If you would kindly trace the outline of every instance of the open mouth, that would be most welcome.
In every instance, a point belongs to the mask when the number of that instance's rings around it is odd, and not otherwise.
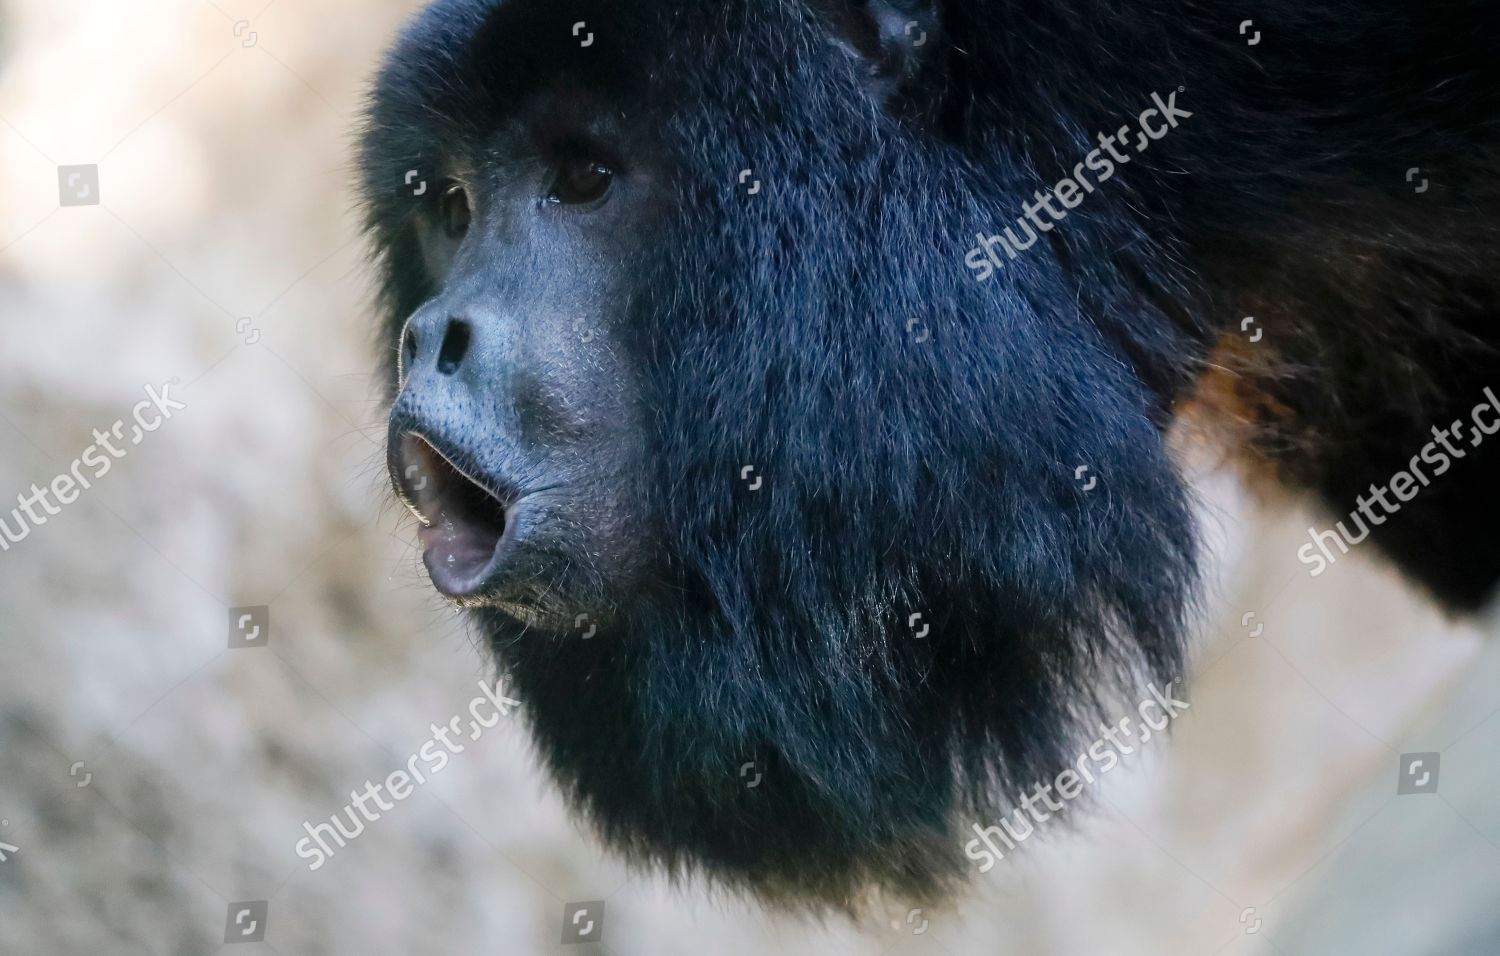
[[[391,448],[390,461],[392,475],[398,494],[422,523],[418,536],[424,549],[424,562],[435,587],[449,597],[470,596],[481,589],[492,575],[507,541],[507,503],[492,491],[460,470],[423,437],[406,431]]]

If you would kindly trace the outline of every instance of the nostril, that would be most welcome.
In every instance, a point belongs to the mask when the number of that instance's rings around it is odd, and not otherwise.
[[[466,353],[470,340],[470,327],[468,322],[457,319],[449,319],[438,357],[437,370],[443,375],[451,375],[456,372]]]
[[[417,350],[417,337],[414,329],[409,322],[402,337],[401,354],[401,367],[408,375],[415,364]]]

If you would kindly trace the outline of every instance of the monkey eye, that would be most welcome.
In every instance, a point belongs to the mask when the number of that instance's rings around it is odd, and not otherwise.
[[[443,229],[447,236],[454,239],[460,238],[466,233],[471,217],[470,208],[465,189],[460,185],[454,185],[446,190],[441,201],[441,214]]]
[[[613,171],[600,163],[589,161],[567,161],[560,166],[557,177],[546,198],[546,202],[574,205],[593,202],[603,197],[608,190],[614,175]]]

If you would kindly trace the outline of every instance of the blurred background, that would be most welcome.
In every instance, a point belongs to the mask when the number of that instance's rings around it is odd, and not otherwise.
[[[368,272],[352,209],[351,142],[365,84],[383,48],[418,4],[391,0],[8,0],[0,13],[0,518],[34,484],[46,486],[154,387],[183,405],[79,496],[0,554],[0,954],[388,953],[834,954],[1500,954],[1500,645],[1496,621],[1447,622],[1368,554],[1357,551],[1314,580],[1294,556],[1313,517],[1298,502],[1254,500],[1191,439],[1181,444],[1198,481],[1217,562],[1186,715],[1107,778],[1096,810],[1040,832],[948,910],[890,910],[820,921],[769,913],[697,883],[676,886],[625,868],[570,819],[536,765],[518,718],[503,721],[316,871],[293,852],[305,821],[327,820],[366,779],[383,779],[470,702],[491,665],[476,638],[425,582],[413,536],[386,489]],[[563,945],[565,906],[598,900],[599,942]],[[1435,777],[1417,793],[1399,794],[1403,754],[1424,753]]]

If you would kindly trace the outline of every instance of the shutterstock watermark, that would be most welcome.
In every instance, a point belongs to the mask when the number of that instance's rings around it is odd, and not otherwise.
[[[1074,763],[1049,782],[1039,782],[1018,800],[1010,801],[1015,808],[997,824],[982,828],[978,822],[971,825],[977,837],[965,844],[965,856],[979,863],[979,872],[986,873],[1004,856],[1000,844],[1012,852],[1035,832],[1035,824],[1044,823],[1082,793],[1085,785],[1093,785],[1096,780],[1093,768],[1102,776],[1119,766],[1120,758],[1136,751],[1125,742],[1132,736],[1130,717],[1124,717],[1112,724],[1099,726],[1101,734]],[[1150,740],[1154,731],[1162,731],[1190,704],[1171,696],[1173,682],[1169,682],[1164,690],[1158,690],[1153,683],[1147,686],[1149,696],[1138,703],[1137,712],[1143,724],[1134,739],[1143,744]],[[1035,803],[1039,800],[1050,812],[1039,810]],[[1051,797],[1054,789],[1062,802]]]
[[[144,386],[147,397],[131,408],[130,435],[127,446],[125,437],[126,419],[117,420],[108,430],[94,429],[92,433],[94,440],[71,464],[69,468],[56,476],[45,486],[31,485],[30,491],[17,494],[18,507],[10,509],[9,518],[0,512],[0,553],[29,536],[33,529],[46,523],[49,517],[61,514],[62,507],[73,503],[96,482],[109,473],[116,460],[125,458],[131,447],[141,444],[146,434],[154,432],[178,410],[185,409],[186,405],[170,397],[171,383],[166,383],[159,391],[151,385]]]
[[[1099,147],[1091,151],[1073,168],[1072,175],[1059,180],[1048,193],[1034,191],[1034,203],[1024,203],[1015,224],[1024,232],[1024,239],[1007,226],[1002,233],[986,236],[977,233],[978,245],[967,252],[964,261],[979,282],[986,280],[1004,265],[997,246],[1012,260],[1036,243],[1039,233],[1046,233],[1067,216],[1066,210],[1078,207],[1086,196],[1115,175],[1116,166],[1130,163],[1132,154],[1119,148],[1129,149],[1132,127],[1126,123],[1112,134],[1098,133]],[[1151,93],[1153,105],[1138,115],[1135,131],[1134,154],[1143,153],[1153,141],[1161,139],[1183,119],[1190,118],[1193,114],[1177,107],[1174,100],[1180,89],[1168,94],[1165,100],[1156,92]],[[1057,209],[1051,204],[1054,199],[1065,208]],[[1045,210],[1048,221],[1039,216]]]
[[[363,833],[366,824],[379,820],[382,812],[394,809],[395,804],[381,797],[382,783],[365,780],[363,790],[351,790],[349,803],[325,822],[304,821],[303,827],[306,835],[295,844],[295,852],[301,858],[310,860],[309,870],[317,870],[337,852],[329,841],[341,848]],[[393,771],[383,780],[384,791],[398,802],[414,793],[415,787],[445,768],[452,754],[462,753],[465,746],[449,737],[463,733],[459,727],[464,715],[457,715],[444,725],[430,724],[432,737],[410,756],[403,768]],[[470,700],[468,708],[470,732],[467,739],[475,742],[484,730],[494,726],[521,702],[502,695],[499,680],[491,687],[482,680],[477,683],[482,694]],[[487,720],[479,712],[484,704],[493,709]],[[349,825],[348,830],[343,826],[346,815]],[[374,801],[376,809],[372,810],[367,804]],[[426,768],[417,767],[420,760]]]
[[[1466,452],[1454,443],[1463,444],[1465,425],[1469,426],[1467,448],[1478,448],[1486,437],[1500,432],[1500,399],[1489,386],[1483,389],[1485,400],[1471,408],[1469,423],[1457,418],[1445,428],[1431,427],[1433,439],[1408,461],[1407,468],[1397,472],[1383,485],[1371,485],[1369,497],[1356,497],[1356,510],[1349,512],[1348,521],[1359,528],[1358,536],[1351,534],[1342,521],[1335,522],[1335,528],[1319,531],[1312,526],[1307,529],[1310,541],[1299,548],[1297,555],[1300,562],[1310,566],[1310,576],[1317,577],[1338,559],[1328,545],[1336,545],[1339,555],[1347,554],[1351,546],[1366,540],[1372,527],[1383,524],[1431,483],[1431,478],[1440,477],[1448,471],[1454,460],[1466,457]],[[1431,466],[1430,476],[1418,461]],[[1394,503],[1386,498],[1387,491],[1397,499]],[[1375,503],[1380,504],[1381,514],[1375,513]]]

